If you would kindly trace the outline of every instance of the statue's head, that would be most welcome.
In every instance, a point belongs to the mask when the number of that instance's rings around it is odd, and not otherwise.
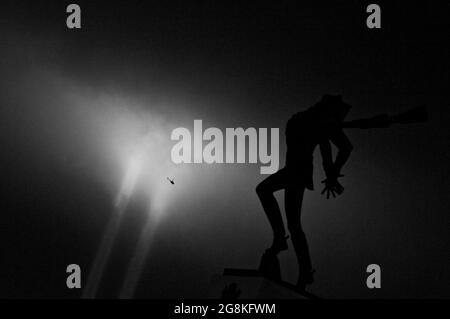
[[[341,95],[335,95],[325,94],[320,101],[315,104],[311,109],[317,117],[324,119],[330,119],[336,121],[342,122],[350,110],[351,106],[343,101]]]

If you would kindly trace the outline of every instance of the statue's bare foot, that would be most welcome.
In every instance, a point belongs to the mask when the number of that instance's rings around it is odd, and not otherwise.
[[[274,237],[274,239],[271,247],[266,250],[269,253],[276,255],[280,252],[288,249],[287,238],[288,240],[289,236],[286,236],[282,237]]]
[[[309,271],[300,273],[298,281],[296,287],[301,290],[305,290],[306,286],[311,284],[314,282],[314,278],[313,275],[315,271],[316,270],[311,270]]]

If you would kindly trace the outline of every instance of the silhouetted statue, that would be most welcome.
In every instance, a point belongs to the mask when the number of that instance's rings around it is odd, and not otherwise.
[[[338,178],[342,177],[341,170],[351,153],[353,147],[342,128],[371,128],[388,127],[392,124],[397,123],[406,124],[426,121],[427,117],[425,107],[420,107],[395,116],[390,116],[383,114],[370,118],[344,122],[344,119],[352,106],[342,101],[342,96],[324,95],[320,101],[305,111],[294,114],[287,122],[285,134],[287,147],[286,162],[284,167],[264,180],[255,188],[272,228],[274,236],[272,246],[267,249],[261,261],[260,271],[265,274],[273,275],[278,261],[277,254],[288,248],[286,233],[278,204],[273,193],[284,188],[285,196],[285,206],[288,228],[298,261],[299,273],[297,288],[304,290],[306,285],[313,283],[313,270],[307,240],[303,231],[301,221],[301,208],[305,188],[310,190],[314,190],[313,179],[313,152],[318,144],[326,177],[322,194],[326,193],[327,199],[343,193],[344,187],[339,183]],[[335,160],[333,161],[330,141],[339,149]]]
[[[349,157],[352,149],[352,145],[340,125],[350,109],[350,105],[343,102],[340,96],[325,95],[320,101],[305,111],[294,114],[287,123],[285,132],[286,138],[287,150],[285,167],[268,177],[257,186],[256,190],[272,228],[274,237],[272,245],[266,252],[275,256],[280,252],[287,249],[287,237],[279,207],[273,193],[284,188],[285,194],[285,206],[288,228],[298,261],[299,269],[298,288],[304,289],[306,285],[313,283],[313,270],[307,241],[301,225],[301,209],[303,196],[305,188],[313,191],[313,153],[316,146],[320,146],[324,169],[326,174],[325,187],[322,193],[327,192],[327,199],[330,195],[334,197],[343,192],[343,188],[338,181],[341,169]],[[338,149],[338,153],[334,162],[333,161],[330,140]]]

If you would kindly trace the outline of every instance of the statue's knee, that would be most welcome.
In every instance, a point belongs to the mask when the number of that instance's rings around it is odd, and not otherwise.
[[[288,223],[287,227],[292,237],[301,236],[303,236],[303,230],[300,223]]]
[[[264,196],[267,192],[265,188],[262,183],[261,183],[256,186],[256,192],[259,197]]]

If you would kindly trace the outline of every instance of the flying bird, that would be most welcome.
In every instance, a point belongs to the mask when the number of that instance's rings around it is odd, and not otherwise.
[[[170,179],[168,176],[167,179],[170,183],[174,185],[175,184],[173,179]]]

